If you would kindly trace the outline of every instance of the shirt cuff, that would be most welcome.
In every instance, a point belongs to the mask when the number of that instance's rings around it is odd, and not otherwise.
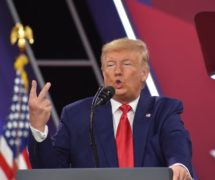
[[[48,134],[48,127],[49,126],[45,125],[45,130],[46,131],[42,132],[34,128],[30,125],[30,128],[33,136],[37,142],[42,142],[47,138]]]
[[[180,163],[175,163],[170,166],[170,167],[179,165],[180,166],[181,166],[186,169],[186,170],[190,176],[191,178],[192,179],[193,179],[188,168],[184,165]]]

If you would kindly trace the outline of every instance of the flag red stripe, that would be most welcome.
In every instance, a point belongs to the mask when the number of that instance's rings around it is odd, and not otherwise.
[[[24,149],[22,153],[28,168],[29,169],[31,169],[32,168],[29,158],[28,154],[27,149]]]
[[[15,176],[18,169],[18,168],[17,164],[14,158],[13,165],[13,173]]]
[[[13,171],[12,170],[8,165],[1,153],[0,154],[0,165],[8,179],[12,179],[13,175]]]

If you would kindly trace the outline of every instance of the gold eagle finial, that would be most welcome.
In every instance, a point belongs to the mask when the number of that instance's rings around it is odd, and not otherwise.
[[[32,29],[28,26],[25,26],[25,27],[21,24],[20,23],[16,23],[16,24],[12,29],[10,37],[11,44],[14,45],[17,41],[17,44],[20,50],[23,51],[25,49],[26,43],[26,39],[29,40],[29,43],[32,44],[34,43],[33,33]]]

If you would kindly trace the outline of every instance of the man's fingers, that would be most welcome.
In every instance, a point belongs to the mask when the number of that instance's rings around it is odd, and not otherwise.
[[[46,96],[48,91],[51,86],[51,83],[49,82],[45,84],[45,85],[39,94],[38,98],[41,99],[45,98],[45,96]]]
[[[192,180],[192,178],[189,173],[189,171],[182,166],[180,165],[174,165],[169,167],[173,170],[173,180]]]
[[[173,170],[173,180],[179,180],[179,176],[180,177],[178,173],[179,172],[174,172]]]
[[[36,89],[37,87],[37,82],[34,80],[32,80],[32,84],[30,92],[30,96],[29,94],[30,98],[37,97]]]

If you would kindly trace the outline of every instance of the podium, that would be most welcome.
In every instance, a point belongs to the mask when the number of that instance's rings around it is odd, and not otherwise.
[[[77,169],[73,168],[67,169],[42,169],[22,170],[18,170],[17,173],[16,180],[172,180],[172,170],[169,168],[159,168],[161,167],[155,168],[150,168],[130,168],[129,169],[125,168],[89,168]]]

